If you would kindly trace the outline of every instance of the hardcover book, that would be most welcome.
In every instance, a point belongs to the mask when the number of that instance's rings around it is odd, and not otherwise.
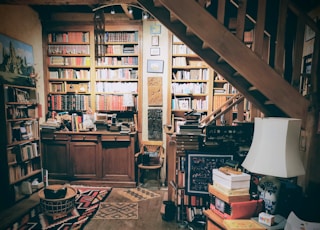
[[[231,220],[224,220],[223,223],[228,230],[261,230],[265,229],[266,230],[266,228],[261,225],[257,222],[253,220],[241,219],[235,219]]]
[[[213,185],[209,185],[209,193],[214,195],[224,201],[228,203],[234,202],[249,201],[250,199],[250,194],[248,193],[240,195],[227,195],[225,194],[213,187]]]

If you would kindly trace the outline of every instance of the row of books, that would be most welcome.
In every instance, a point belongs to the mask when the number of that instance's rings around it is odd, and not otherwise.
[[[48,48],[48,53],[49,55],[64,54],[84,54],[89,55],[90,53],[90,49],[89,45],[49,45]]]
[[[130,94],[125,94],[123,95],[96,95],[96,109],[102,111],[106,111],[110,110],[117,111],[124,111],[128,110],[128,107],[135,107],[137,102],[135,101],[136,99]]]
[[[113,65],[111,66],[118,65],[138,65],[138,57],[135,57],[129,56],[127,57],[104,57],[99,59],[99,61],[98,65]]]
[[[76,43],[80,43],[84,42],[88,43],[89,41],[89,32],[54,32],[48,34],[48,42],[63,42]]]
[[[172,51],[173,55],[178,54],[195,54],[189,47],[184,44],[174,44],[172,47]]]
[[[195,99],[197,98],[192,99],[191,97],[187,97],[179,98],[177,97],[172,99],[172,109],[175,110],[188,110],[192,109],[199,110],[205,110],[208,108],[208,104],[206,99]]]
[[[79,70],[71,69],[64,69],[58,68],[60,69],[50,69],[49,72],[49,78],[52,79],[70,79],[77,80],[75,79],[86,80],[90,80],[90,70],[83,69]]]
[[[172,93],[177,94],[206,94],[207,88],[207,84],[205,83],[179,83],[173,82],[171,88],[172,86]]]
[[[181,70],[174,71],[172,74],[172,79],[175,80],[208,80],[208,69],[204,69],[200,68],[199,69]]]
[[[15,183],[25,177],[29,175],[37,172],[40,171],[41,167],[40,159],[39,158],[35,158],[34,160],[23,162],[24,163],[9,166],[9,180],[11,184]]]
[[[12,165],[13,164],[29,160],[39,156],[38,147],[38,143],[36,142],[30,142],[26,143],[14,146],[11,146],[7,148],[7,154],[8,164]]]
[[[96,92],[100,92],[117,93],[136,93],[138,89],[138,85],[137,82],[96,82],[96,84],[95,86]]]
[[[138,54],[139,50],[138,49],[138,45],[132,45],[130,46],[126,45],[122,45],[118,44],[120,45],[107,45],[106,48],[106,54]]]
[[[138,79],[138,73],[137,69],[127,68],[122,68],[118,69],[97,69],[96,72],[96,79],[99,80],[134,80]]]
[[[89,110],[90,107],[91,109],[91,104],[90,95],[86,95],[80,94],[82,95],[76,95],[72,94],[68,95],[49,94],[48,97],[48,109],[51,111],[55,110],[62,111],[76,111],[74,110],[80,111],[84,111]]]
[[[138,42],[138,32],[136,31],[132,31],[134,32],[105,32],[104,41],[107,42]]]
[[[36,106],[18,105],[8,105],[6,111],[6,116],[8,120],[14,119],[31,118],[37,118],[38,114],[38,107]]]
[[[39,138],[39,124],[38,120],[35,119],[33,120],[10,122],[7,123],[7,142],[8,144],[12,144],[19,141],[23,141],[37,139]]]
[[[12,86],[5,86],[4,89],[4,100],[7,104],[9,102],[13,102],[26,103],[24,104],[31,103],[29,104],[33,103],[33,104],[38,102],[38,95],[35,89],[11,87]]]
[[[57,65],[56,66],[60,65],[67,66],[85,66],[89,67],[90,66],[91,58],[89,57],[70,57],[56,56],[52,56],[50,57],[49,58],[49,65],[53,66]]]
[[[52,82],[49,84],[49,88],[50,92],[59,93],[72,92],[81,93],[85,93],[90,92],[90,83],[86,82],[87,83],[75,83],[57,82]]]

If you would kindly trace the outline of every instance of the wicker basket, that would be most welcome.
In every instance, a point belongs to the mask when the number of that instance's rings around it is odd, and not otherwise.
[[[77,193],[77,190],[71,187],[67,187],[67,192],[65,197],[60,199],[47,199],[45,198],[44,189],[40,190],[38,194],[40,198],[40,203],[43,213],[50,216],[53,216],[66,214],[73,210],[75,206],[75,197]],[[54,190],[60,189],[63,186],[59,185],[49,185],[51,186],[47,186],[47,188]]]

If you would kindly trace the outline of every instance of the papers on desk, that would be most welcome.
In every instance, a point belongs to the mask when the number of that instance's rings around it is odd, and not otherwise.
[[[287,222],[284,230],[320,230],[320,223],[312,222],[310,222],[302,220],[296,216],[294,212],[291,212],[288,217],[287,220]]]

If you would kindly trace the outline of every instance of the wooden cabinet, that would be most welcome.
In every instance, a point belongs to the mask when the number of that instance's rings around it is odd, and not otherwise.
[[[43,157],[43,167],[49,171],[50,173],[49,179],[54,178],[58,179],[62,179],[62,180],[67,178],[69,174],[69,147],[68,142],[69,138],[66,134],[61,135],[49,133],[41,132],[42,149]]]
[[[133,187],[136,185],[134,167],[134,153],[136,138],[136,133],[132,133],[125,135],[119,133],[101,132],[90,132],[83,134],[75,132],[57,132],[53,133],[42,133],[41,137],[43,153],[43,167],[49,170],[49,181],[62,180],[70,182],[76,181],[87,184],[102,183],[112,186],[127,187]]]
[[[135,161],[134,156],[134,141],[135,143],[134,137],[125,136],[102,135],[102,178],[106,180],[117,181],[121,184],[127,182],[132,182],[135,180],[134,171],[134,166],[133,162]]]
[[[98,140],[99,137],[96,135],[81,135],[75,134],[71,136],[70,149],[70,176],[76,179],[99,179],[99,171],[101,167],[99,164],[101,164],[100,159]]]
[[[0,169],[2,194],[4,194],[0,200],[1,208],[10,206],[16,202],[32,194],[35,190],[32,189],[31,183],[36,181],[41,182],[41,155],[39,139],[38,103],[37,89],[33,83],[28,80],[28,77],[19,76],[9,80],[10,84],[4,84],[8,79],[1,79],[0,92],[0,127],[2,134],[0,141],[0,148],[2,152],[0,155]]]

